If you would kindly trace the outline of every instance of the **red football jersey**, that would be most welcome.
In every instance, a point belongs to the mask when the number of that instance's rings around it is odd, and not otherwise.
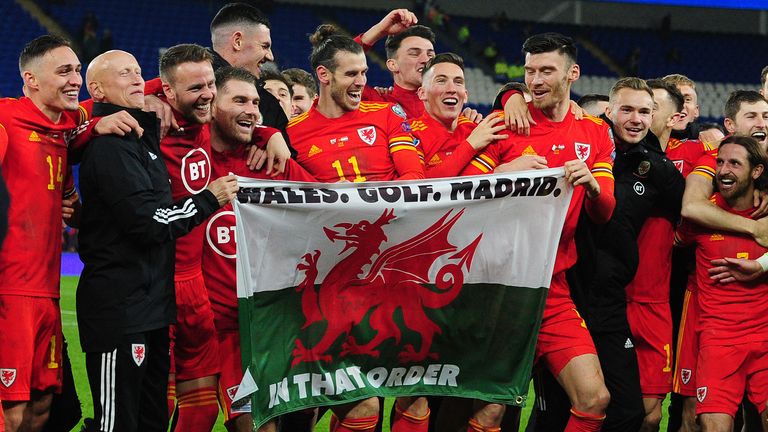
[[[418,149],[422,152],[425,163],[425,173],[427,178],[456,177],[477,153],[466,139],[478,125],[463,115],[458,118],[456,129],[452,133],[441,123],[425,112],[422,116],[409,122]]]
[[[422,116],[425,112],[425,108],[423,102],[419,97],[416,90],[407,90],[394,83],[392,92],[388,94],[384,95],[379,94],[375,89],[369,86],[365,86],[363,90],[361,100],[369,102],[387,102],[400,105],[405,114],[406,118],[416,118]]]
[[[63,113],[58,123],[54,123],[27,98],[5,99],[0,101],[0,123],[6,132],[8,140],[4,156],[0,161],[2,165],[2,173],[10,195],[9,222],[7,236],[0,252],[0,294],[6,294],[58,298],[59,294],[62,223],[62,197],[75,192],[72,183],[65,181],[68,177],[67,150],[68,143],[75,134],[79,124],[86,120],[84,110]]]
[[[424,178],[423,163],[418,153],[408,124],[400,114],[398,105],[386,103],[373,103],[361,102],[358,110],[348,112],[338,118],[330,119],[321,114],[315,107],[291,120],[286,129],[292,145],[298,153],[296,160],[301,165],[320,182],[336,182],[343,180],[354,182]]]
[[[174,115],[180,128],[178,131],[171,131],[161,140],[160,149],[169,174],[173,199],[175,201],[189,195],[201,192],[207,187],[211,179],[210,138],[209,125],[203,125],[189,122],[174,110]],[[185,279],[200,272],[204,231],[204,226],[200,225],[184,236],[176,240],[175,278],[180,279]]]
[[[590,169],[595,178],[604,178],[612,182],[613,178],[612,170],[614,146],[608,125],[599,118],[585,116],[583,120],[577,122],[570,110],[562,122],[551,122],[540,111],[529,104],[530,111],[537,124],[531,130],[530,136],[513,135],[490,145],[463,170],[462,175],[478,175],[492,172],[499,165],[513,160],[525,154],[544,156],[550,168],[563,166],[565,162],[577,159],[583,160]],[[584,187],[576,187],[569,206],[559,244],[553,276],[571,267],[576,261],[577,255],[574,239],[575,229],[586,193]]]
[[[231,204],[227,204],[211,216],[205,225],[205,237],[203,253],[203,273],[214,315],[216,330],[233,330],[238,328],[238,321],[236,283],[236,245],[234,236],[235,218]],[[262,171],[252,171],[246,166],[247,146],[242,146],[231,152],[217,152],[212,149],[212,173],[215,178],[233,173],[241,176],[262,179],[314,182],[316,180],[293,160],[289,160],[284,173],[276,177],[266,176]]]
[[[638,237],[639,263],[635,277],[626,289],[628,301],[651,303],[667,303],[669,299],[669,293],[674,227],[675,221],[671,217],[660,212],[654,212],[645,222]],[[670,138],[666,151],[668,157],[686,178],[692,171],[699,161],[710,149],[698,140],[679,140]]]
[[[755,259],[763,255],[767,250],[748,236],[725,231],[717,231],[684,222],[676,233],[676,241],[682,244],[696,244],[696,270],[698,287],[697,298],[699,309],[699,320],[697,324],[700,345],[729,345],[753,341],[768,341],[768,316],[765,312],[768,308],[768,284],[763,278],[750,282],[736,282],[721,284],[710,279],[707,270],[712,268],[711,260],[725,257]],[[715,204],[727,211],[749,218],[753,209],[738,211],[731,208],[719,194],[715,194],[714,199]]]

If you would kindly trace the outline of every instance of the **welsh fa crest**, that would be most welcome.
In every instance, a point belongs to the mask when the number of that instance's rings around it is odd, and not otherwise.
[[[0,371],[0,382],[8,389],[15,381],[17,374],[16,368],[2,368]]]
[[[704,401],[707,395],[707,390],[708,390],[707,386],[702,386],[704,387],[698,387],[696,393],[697,400],[701,403]]]
[[[574,142],[575,150],[577,156],[579,160],[585,161],[589,158],[591,150],[591,145],[587,143]]]
[[[684,384],[688,384],[692,375],[692,371],[689,369],[683,369],[685,368],[681,369],[681,380]]]
[[[131,349],[131,355],[133,360],[137,366],[141,366],[145,358],[145,344],[132,344]]]
[[[376,130],[374,126],[370,126],[357,129],[358,135],[362,141],[369,145],[373,145],[376,140]]]

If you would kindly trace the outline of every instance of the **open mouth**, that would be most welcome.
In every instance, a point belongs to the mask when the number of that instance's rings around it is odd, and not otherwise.
[[[735,185],[736,181],[736,180],[730,177],[719,177],[718,180],[719,189],[722,191],[723,190],[729,190]]]
[[[450,98],[445,98],[442,100],[443,104],[447,105],[448,106],[454,106],[458,105],[458,99],[454,97],[448,97]]]
[[[196,104],[195,103],[194,108],[199,114],[206,115],[209,113],[210,109],[210,102],[206,102],[208,103]]]
[[[69,98],[73,98],[78,99],[79,89],[69,89],[71,90],[66,90],[63,92],[65,96]]]
[[[766,138],[766,132],[764,131],[757,131],[755,132],[750,135],[758,141],[764,141]]]
[[[361,98],[361,91],[349,91],[351,92],[347,92],[348,97],[354,102],[359,102]]]

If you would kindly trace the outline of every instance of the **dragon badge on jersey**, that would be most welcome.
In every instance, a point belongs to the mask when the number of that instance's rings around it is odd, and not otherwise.
[[[682,174],[683,172],[684,165],[684,161],[682,160],[674,160],[673,163],[676,169]]]
[[[681,380],[683,384],[687,384],[690,380],[692,373],[693,372],[689,369],[682,368],[680,372],[681,372]]]
[[[702,386],[704,387],[698,387],[696,393],[697,400],[701,403],[703,403],[707,395],[707,390],[708,390],[707,386]]]
[[[576,142],[574,143],[576,155],[580,160],[585,161],[589,158],[591,151],[591,145],[588,143],[584,143]]]
[[[145,358],[145,344],[132,344],[131,349],[131,355],[133,360],[137,366],[141,366]]]
[[[358,135],[362,141],[369,145],[373,145],[376,140],[376,130],[374,126],[370,126],[357,129]]]
[[[237,386],[228,387],[230,388],[226,389],[226,392],[231,401],[234,401],[234,397],[236,396],[239,385],[235,385]]]
[[[0,382],[8,389],[15,381],[17,375],[17,371],[14,367],[13,369],[9,368],[2,368],[0,371]]]
[[[305,254],[296,269],[304,273],[304,279],[296,288],[301,294],[302,310],[306,319],[301,329],[306,329],[315,323],[327,321],[326,330],[310,344],[303,341],[308,339],[306,334],[296,338],[290,366],[319,361],[329,362],[334,357],[329,350],[340,337],[344,338],[340,354],[341,358],[352,355],[378,357],[382,343],[394,339],[397,346],[401,345],[400,334],[403,330],[396,319],[397,314],[402,314],[406,328],[421,335],[418,349],[409,343],[401,347],[398,358],[401,363],[416,362],[428,359],[438,360],[439,354],[430,350],[434,336],[443,332],[429,317],[425,309],[440,309],[452,303],[460,293],[482,233],[462,249],[450,243],[448,236],[454,226],[464,213],[463,209],[452,215],[452,209],[422,232],[398,244],[390,245],[382,251],[382,247],[388,240],[386,226],[396,218],[393,210],[385,210],[377,220],[339,223],[332,227],[322,227],[326,236],[332,243],[340,242],[343,247],[340,254],[348,253],[345,258],[329,270],[323,280],[317,280],[321,250]],[[364,344],[358,341],[349,332],[366,321],[375,331],[375,336]],[[438,259],[443,265],[435,272],[429,270]]]

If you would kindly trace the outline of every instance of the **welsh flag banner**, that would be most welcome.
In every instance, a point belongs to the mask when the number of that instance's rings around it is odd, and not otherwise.
[[[259,426],[275,416],[309,407],[340,404],[373,396],[439,395],[458,396],[515,405],[524,404],[544,302],[551,279],[557,245],[572,192],[560,168],[518,173],[421,181],[324,184],[286,183],[240,179],[241,189],[234,207],[236,216],[237,272],[243,363],[246,373],[234,399],[241,403],[250,402],[254,420]]]

